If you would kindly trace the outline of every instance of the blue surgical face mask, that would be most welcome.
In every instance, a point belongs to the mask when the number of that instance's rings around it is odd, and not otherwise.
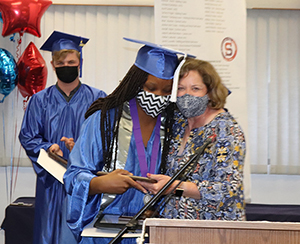
[[[184,95],[180,97],[177,97],[177,99],[176,103],[181,113],[187,118],[198,116],[203,114],[207,108],[209,99],[207,93],[205,96],[201,97],[194,96],[187,94]]]
[[[167,107],[169,103],[170,95],[166,96],[161,96],[153,94],[155,93],[148,92],[144,90],[141,90],[137,95],[137,100],[142,109],[147,113],[145,114],[152,116],[153,118],[157,116]]]

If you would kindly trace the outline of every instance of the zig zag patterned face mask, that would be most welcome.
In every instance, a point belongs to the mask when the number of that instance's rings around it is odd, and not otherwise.
[[[137,97],[136,97],[139,104],[146,113],[148,115],[152,116],[153,118],[158,116],[168,105],[169,103],[170,95],[166,96],[161,96],[153,94],[155,93],[148,92],[144,90],[141,90],[137,95]]]

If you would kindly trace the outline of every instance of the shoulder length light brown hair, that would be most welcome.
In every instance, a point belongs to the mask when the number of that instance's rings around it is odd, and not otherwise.
[[[228,90],[222,83],[221,79],[219,75],[211,63],[202,60],[191,58],[187,58],[180,71],[179,78],[180,79],[188,75],[189,71],[194,70],[198,72],[201,76],[205,85],[206,85],[208,91],[209,101],[208,106],[213,109],[217,109],[224,108],[228,94]]]

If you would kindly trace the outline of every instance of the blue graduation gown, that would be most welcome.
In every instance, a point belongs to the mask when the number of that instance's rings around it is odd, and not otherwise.
[[[63,155],[67,160],[69,156],[69,151],[65,146],[64,142],[60,142],[61,137],[65,137],[72,138],[76,141],[79,135],[81,126],[84,121],[84,115],[86,111],[96,98],[107,96],[104,92],[86,85],[82,84],[68,103],[55,86],[52,86],[33,95],[30,100],[24,116],[19,136],[19,139],[27,154],[33,163],[33,167],[37,175],[36,190],[35,212],[34,233],[34,243],[42,244],[63,243],[60,239],[62,233],[70,238],[67,243],[72,243],[71,238],[74,238],[71,233],[64,220],[65,209],[63,211],[63,206],[66,194],[63,185],[45,170],[36,163],[40,149],[48,149],[52,144],[57,143],[63,151]]]
[[[90,172],[102,170],[103,166],[103,155],[100,129],[100,116],[101,112],[98,111],[87,119],[82,127],[81,134],[76,143],[70,155],[70,165],[64,176],[65,187],[68,194],[68,207],[67,222],[80,243],[108,243],[110,239],[106,238],[92,237],[80,237],[81,233],[84,227],[92,221],[97,215],[99,211],[101,199],[101,194],[90,196],[88,195],[89,189],[89,184],[91,179],[96,176]],[[144,194],[134,188],[130,188],[123,194],[117,195],[114,201],[105,209],[105,213],[109,213],[116,214],[134,216],[144,205],[143,200]],[[141,175],[134,135],[133,133],[131,136],[125,168],[127,170],[135,175]],[[146,153],[148,168],[149,168],[154,139],[154,132],[153,132],[147,146]],[[158,173],[161,159],[161,150],[159,150],[156,165],[155,173]],[[124,238],[121,243],[136,243],[135,238]]]

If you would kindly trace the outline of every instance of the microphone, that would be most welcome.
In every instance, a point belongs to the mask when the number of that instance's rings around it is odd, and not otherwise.
[[[191,173],[192,167],[193,169],[195,165],[204,151],[207,147],[208,145],[215,141],[216,136],[214,133],[213,135],[208,137],[203,144],[203,145],[198,148],[190,158],[189,156],[189,161],[185,164],[188,164],[183,171],[181,178],[183,178],[187,176],[190,171]],[[182,169],[184,167],[183,165]],[[181,175],[177,176],[180,177],[180,176]],[[180,168],[179,170],[181,170]]]
[[[198,160],[208,145],[215,141],[216,136],[215,134],[213,135],[208,137],[201,147],[195,151],[195,153],[190,157],[188,162],[183,165],[171,178],[159,191],[159,192],[152,197],[140,210],[135,216],[133,216],[123,229],[121,229],[117,235],[108,243],[111,244],[119,242],[122,237],[128,230],[132,230],[136,229],[138,219],[144,214],[146,210],[150,209],[160,198],[168,187],[170,187],[174,181],[178,179],[181,175],[190,165],[192,163]]]
[[[205,141],[201,147],[196,150],[194,154],[200,154],[204,151],[207,146],[216,140],[216,134],[212,134],[214,135],[209,136]]]

